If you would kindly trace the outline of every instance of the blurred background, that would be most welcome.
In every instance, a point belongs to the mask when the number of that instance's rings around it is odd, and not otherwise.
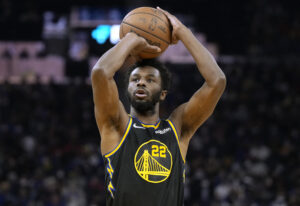
[[[122,19],[131,9],[141,6],[159,6],[175,15],[194,32],[196,36],[215,57],[227,77],[227,87],[213,115],[194,135],[187,154],[185,196],[185,206],[300,206],[300,136],[299,132],[300,84],[300,13],[296,1],[264,0],[237,1],[197,0],[180,1],[114,0],[107,1],[81,0],[66,1],[52,0],[39,1],[35,0],[0,0],[0,205],[19,206],[66,206],[105,205],[104,170],[99,143],[100,138],[94,118],[91,86],[89,77],[92,66],[104,52],[118,42],[118,27]],[[181,43],[171,47],[160,58],[170,69],[174,77],[171,91],[162,107],[161,115],[166,118],[175,107],[186,101],[204,83],[191,57]],[[124,90],[122,79],[124,71],[119,71],[116,76],[122,100],[128,109],[128,104],[122,94]]]

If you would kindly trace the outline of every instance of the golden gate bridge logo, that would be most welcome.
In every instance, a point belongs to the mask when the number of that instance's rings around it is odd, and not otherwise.
[[[172,156],[167,146],[159,141],[157,140],[151,140],[142,144],[138,149],[135,155],[134,162],[136,170],[140,177],[149,182],[154,183],[159,183],[165,181],[169,176],[171,172],[172,166]]]

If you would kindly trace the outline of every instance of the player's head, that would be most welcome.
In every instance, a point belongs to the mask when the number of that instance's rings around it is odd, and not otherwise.
[[[138,62],[130,68],[127,73],[126,79],[125,79],[127,87],[127,95],[131,104],[138,112],[142,113],[154,110],[155,105],[160,101],[163,101],[165,98],[168,90],[170,86],[171,79],[171,75],[167,68],[161,63],[155,59],[145,59]]]

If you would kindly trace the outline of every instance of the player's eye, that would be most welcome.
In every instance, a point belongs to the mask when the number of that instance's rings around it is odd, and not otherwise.
[[[153,79],[147,79],[148,84],[149,83],[153,82]]]
[[[138,82],[140,80],[137,78],[132,78],[131,81],[134,82]]]

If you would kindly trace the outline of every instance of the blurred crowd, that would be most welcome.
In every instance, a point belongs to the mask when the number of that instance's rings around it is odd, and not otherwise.
[[[212,117],[199,129],[192,139],[187,156],[185,192],[185,206],[300,206],[300,154],[298,150],[300,143],[299,125],[300,107],[299,61],[294,62],[281,60],[263,61],[252,61],[246,59],[220,64],[227,77],[228,85]],[[99,144],[100,138],[94,118],[91,86],[84,81],[74,80],[67,84],[30,84],[26,83],[14,84],[7,82],[0,84],[0,205],[10,206],[70,206],[105,205],[104,170]],[[173,74],[173,85],[166,102],[162,104],[162,116],[166,117],[178,105],[186,101],[204,82],[194,65],[168,65]],[[116,77],[119,87],[124,87],[121,81],[123,74],[119,73]]]
[[[236,63],[229,65],[221,65],[227,75],[228,83],[226,91],[213,116],[200,128],[190,144],[190,148],[187,158],[189,170],[187,189],[188,206],[225,206],[229,205],[242,206],[246,205],[257,206],[293,206],[300,205],[300,154],[298,149],[300,145],[299,123],[297,119],[300,114],[300,85],[296,76],[299,76],[299,63],[277,61],[277,62]]]

